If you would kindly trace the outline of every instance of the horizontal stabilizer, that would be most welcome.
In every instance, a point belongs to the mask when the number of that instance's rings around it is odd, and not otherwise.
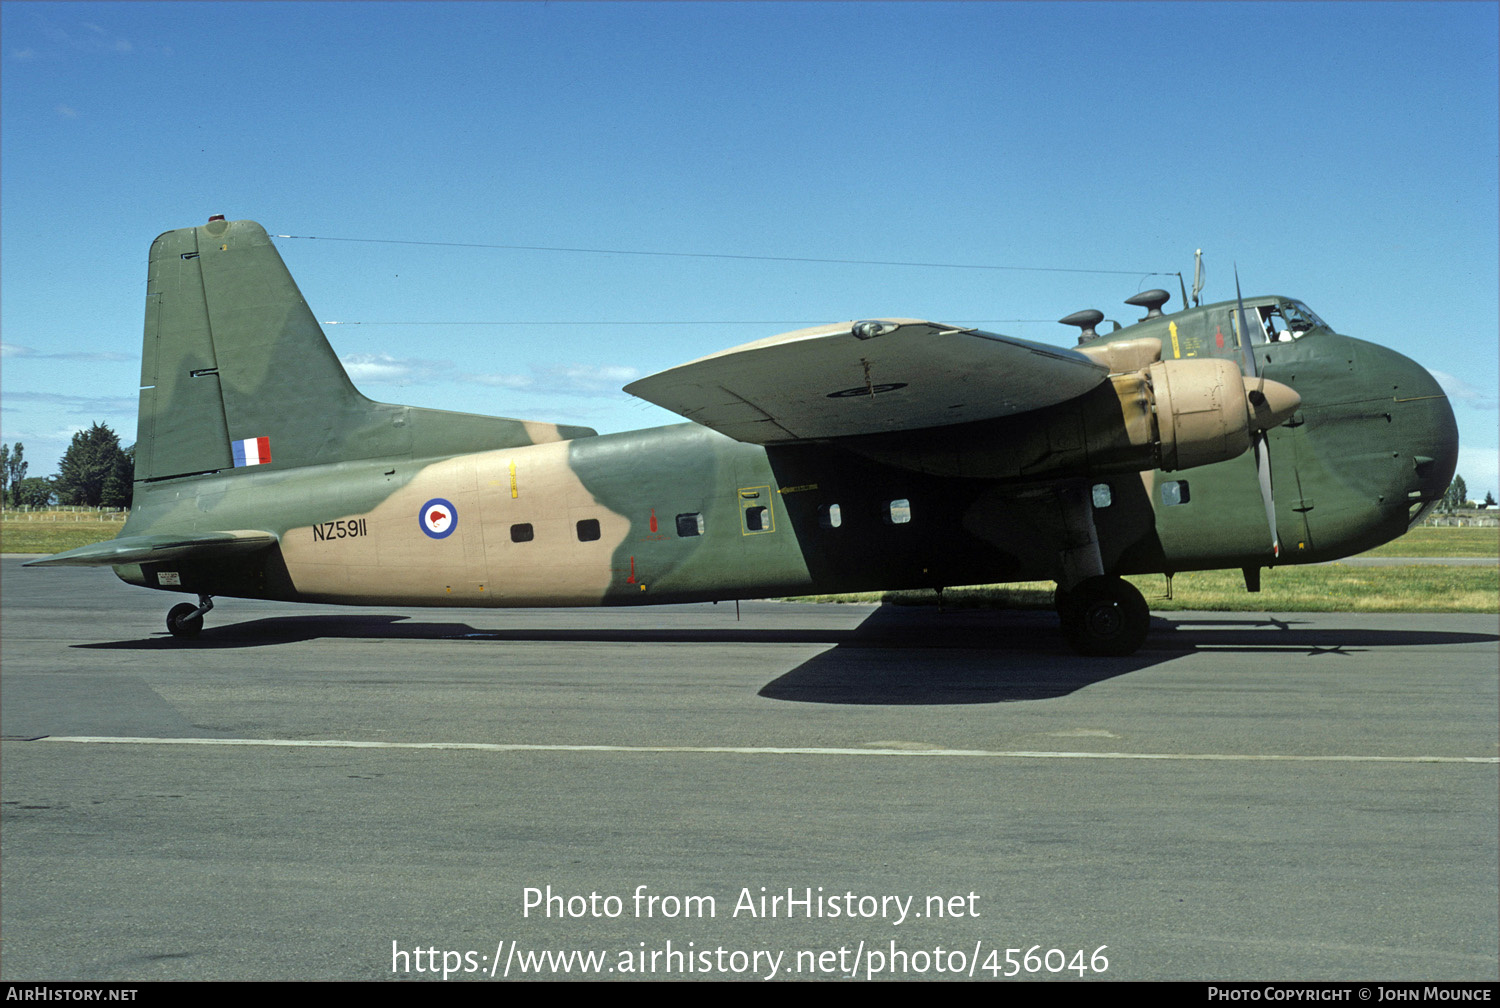
[[[23,566],[110,566],[171,561],[187,558],[202,559],[232,555],[267,548],[277,542],[276,535],[262,531],[219,531],[174,535],[168,534],[127,536],[79,548],[28,562]]]
[[[732,348],[633,382],[624,390],[745,443],[769,444],[917,430],[954,425],[1021,414],[1080,396],[1106,380],[1109,369],[1077,352],[1004,336],[914,319],[881,319],[830,325],[792,332]]]

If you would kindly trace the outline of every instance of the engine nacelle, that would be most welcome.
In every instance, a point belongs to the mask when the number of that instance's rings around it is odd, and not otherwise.
[[[1300,406],[1300,396],[1290,387],[1267,379],[1244,378],[1236,361],[1217,358],[1191,358],[1149,362],[1158,342],[1142,340],[1119,347],[1105,362],[1114,373],[1091,392],[1074,400],[1027,414],[950,429],[940,437],[925,429],[846,441],[847,448],[881,462],[935,475],[1013,479],[1089,477],[1157,469],[1175,471],[1231,459],[1249,449],[1254,433],[1285,421]],[[1136,363],[1136,370],[1114,370],[1126,363]]]
[[[1236,362],[1219,358],[1187,358],[1154,363],[1143,372],[1153,394],[1159,468],[1168,472],[1235,458],[1249,448],[1252,428],[1246,383]]]
[[[1233,459],[1249,448],[1254,432],[1276,426],[1290,417],[1300,404],[1300,395],[1286,385],[1260,378],[1245,378],[1235,361],[1218,358],[1191,358],[1157,361],[1132,372],[1110,375],[1118,414],[1102,425],[1094,413],[1089,428],[1090,461],[1097,470],[1121,465],[1142,469],[1148,453],[1151,466],[1168,472]]]

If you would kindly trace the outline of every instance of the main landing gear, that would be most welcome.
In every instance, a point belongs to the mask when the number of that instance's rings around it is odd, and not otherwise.
[[[1105,575],[1093,513],[1091,489],[1081,480],[1060,485],[1054,491],[1062,520],[1064,534],[1059,556],[1061,572],[1054,600],[1065,638],[1077,653],[1088,656],[1124,656],[1132,654],[1144,643],[1149,627],[1149,608],[1139,590],[1119,577]]]
[[[1132,584],[1118,577],[1098,575],[1083,580],[1069,590],[1057,589],[1054,600],[1066,640],[1075,651],[1085,656],[1126,656],[1134,653],[1144,643],[1149,627],[1149,609],[1143,596]]]
[[[211,596],[199,595],[199,605],[195,606],[190,603],[182,603],[173,607],[166,616],[166,626],[171,635],[178,638],[191,638],[197,636],[203,625],[203,616],[214,607]]]

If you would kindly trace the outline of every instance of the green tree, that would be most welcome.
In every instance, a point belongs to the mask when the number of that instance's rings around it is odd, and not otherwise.
[[[119,498],[118,474],[123,464],[130,465],[129,458],[120,447],[118,436],[106,425],[95,423],[89,430],[76,432],[59,465],[56,488],[59,503],[67,505],[99,506],[103,502],[106,484],[115,476],[112,493]]]
[[[1461,475],[1455,475],[1454,479],[1440,501],[1439,510],[1450,514],[1467,505],[1467,487]]]
[[[25,479],[29,464],[23,460],[24,445],[18,441],[13,447],[0,446],[0,469],[4,470],[0,478],[0,501],[4,500],[7,490],[12,504],[18,504],[17,495],[20,483]]]
[[[134,460],[135,446],[119,452],[111,469],[102,486],[100,505],[106,507],[128,508],[132,501]]]
[[[18,506],[41,508],[50,506],[54,502],[55,490],[53,478],[31,477],[22,480],[13,489],[14,503]]]
[[[1485,496],[1484,505],[1487,508],[1491,508],[1496,506],[1496,501],[1493,492],[1487,492]]]

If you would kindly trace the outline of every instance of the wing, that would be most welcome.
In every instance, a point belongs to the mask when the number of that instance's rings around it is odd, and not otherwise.
[[[268,548],[278,541],[273,534],[262,531],[223,531],[174,535],[166,534],[122,537],[27,562],[24,566],[110,566],[179,560],[185,558],[204,559]]]
[[[735,347],[627,384],[626,391],[743,442],[771,444],[922,429],[1006,417],[1072,399],[1105,382],[1109,369],[1080,353],[971,329],[912,319],[859,321],[800,330]]]

